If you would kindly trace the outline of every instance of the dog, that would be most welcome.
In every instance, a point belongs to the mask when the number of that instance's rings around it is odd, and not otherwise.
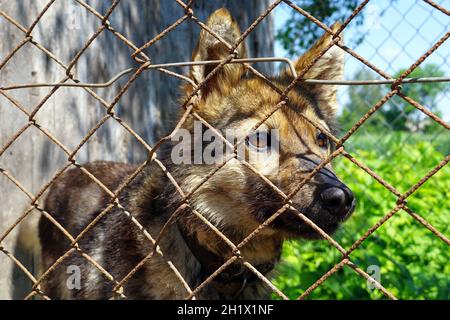
[[[267,179],[286,194],[293,192],[301,181],[322,161],[330,155],[334,147],[325,134],[304,117],[332,133],[336,133],[336,86],[300,83],[289,92],[287,102],[276,112],[269,114],[280,100],[280,95],[260,78],[251,74],[242,63],[230,63],[211,75],[216,65],[192,65],[189,75],[192,83],[182,87],[185,97],[189,96],[197,85],[207,80],[200,88],[193,111],[220,132],[232,130],[242,142],[243,158],[277,146],[268,156],[259,158],[250,165],[264,176],[257,176],[241,159],[233,158],[210,176],[219,163],[173,163],[176,142],[164,143],[157,154],[165,170],[152,160],[118,196],[118,202],[79,239],[77,249],[67,253],[72,248],[71,242],[49,217],[42,216],[39,223],[39,234],[42,250],[42,266],[45,271],[66,253],[65,259],[49,272],[42,285],[42,291],[53,299],[107,299],[120,296],[130,299],[183,299],[189,296],[188,287],[196,288],[236,252],[212,228],[216,229],[237,245],[285,204],[283,197],[262,178]],[[198,299],[264,299],[270,297],[270,290],[263,281],[243,264],[244,259],[269,279],[280,258],[283,241],[296,238],[318,239],[320,235],[289,207],[241,248],[239,257],[198,291],[194,296]],[[83,171],[76,167],[64,173],[53,183],[45,201],[45,211],[74,237],[82,232],[111,202],[111,197]],[[350,215],[356,205],[352,191],[336,177],[330,164],[326,164],[291,197],[291,204],[324,231],[331,235]],[[110,190],[115,191],[137,169],[136,165],[99,161],[84,165],[85,169],[98,179]],[[339,80],[343,75],[343,51],[334,44],[307,72],[304,77],[312,79]],[[196,61],[225,59],[230,53],[228,48],[209,33],[202,29],[192,60]],[[229,43],[235,43],[241,34],[238,25],[226,9],[219,9],[208,18],[207,26]],[[295,61],[295,68],[299,73],[331,43],[332,36],[326,33],[302,56]],[[270,79],[281,91],[295,78],[287,68]],[[180,129],[191,134],[196,130],[196,119],[190,115]],[[165,230],[159,242],[160,254],[154,248],[145,231],[155,239],[165,224]],[[114,293],[116,284],[134,270],[123,284],[122,291]],[[185,203],[171,177],[185,194],[193,193]],[[237,47],[238,58],[246,57],[244,44]],[[69,282],[79,270],[78,287]],[[113,280],[99,271],[98,266],[107,271]],[[208,145],[200,141],[201,152]],[[212,226],[208,226],[199,215],[208,220]],[[204,122],[199,128],[202,133],[206,128]],[[277,139],[272,138],[271,131],[277,132]],[[185,151],[183,157],[196,152]],[[195,140],[180,145],[193,145]],[[176,211],[176,219],[168,220]],[[252,130],[260,122],[260,127]],[[142,261],[140,267],[133,270]]]

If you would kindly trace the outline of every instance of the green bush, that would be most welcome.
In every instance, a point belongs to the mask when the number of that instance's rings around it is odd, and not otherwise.
[[[399,211],[373,234],[355,251],[350,254],[350,259],[364,271],[371,265],[380,266],[381,284],[400,299],[450,299],[450,283],[449,246],[405,212]],[[401,192],[405,192],[443,159],[449,152],[450,143],[447,132],[445,137],[426,137],[422,134],[408,134],[396,132],[386,135],[380,134],[370,137],[356,135],[349,140],[347,148],[353,156],[364,163]],[[347,249],[372,226],[396,206],[396,197],[369,175],[345,158],[339,158],[334,165],[336,173],[353,191],[357,200],[357,207],[352,217],[332,237]],[[324,274],[342,259],[342,255],[325,240],[315,241],[298,240],[286,243],[283,249],[282,262],[279,267],[274,282],[289,298],[295,299]],[[447,165],[408,198],[408,206],[449,238],[450,214],[450,169]],[[346,266],[329,278],[310,295],[307,299],[372,299],[385,298],[381,291],[369,289],[366,280],[349,267]]]

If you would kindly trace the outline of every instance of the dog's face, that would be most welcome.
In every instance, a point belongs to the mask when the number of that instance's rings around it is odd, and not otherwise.
[[[228,64],[213,76],[200,91],[199,99],[194,111],[224,135],[232,131],[235,141],[242,140],[241,155],[251,166],[236,159],[229,161],[219,170],[196,192],[195,203],[217,226],[250,232],[284,205],[283,198],[262,178],[254,173],[252,167],[286,194],[293,193],[306,176],[334,150],[325,134],[310,122],[317,124],[324,130],[335,133],[336,87],[327,85],[299,85],[289,92],[287,101],[278,111],[272,112],[281,99],[280,95],[261,79],[247,72],[242,64]],[[335,176],[329,163],[300,188],[291,199],[293,206],[327,233],[332,233],[353,211],[355,202],[351,191]],[[313,65],[304,78],[339,80],[343,76],[343,51],[334,45]],[[319,235],[292,210],[288,209],[275,220],[265,232],[281,234],[285,237],[299,237],[314,238]],[[193,54],[193,60],[215,60],[227,58],[229,50],[208,32],[202,30],[199,42]],[[239,27],[226,10],[220,9],[209,18],[207,25],[230,44],[234,44],[240,35]],[[312,48],[295,62],[296,71],[301,72],[331,41],[331,36],[325,34]],[[191,189],[218,165],[191,165],[182,186]],[[201,83],[216,66],[194,66],[191,70],[191,79],[196,83]],[[283,91],[294,78],[286,70],[270,80]],[[192,118],[185,126],[189,131],[194,132],[194,122]],[[245,49],[241,44],[237,50],[240,58],[245,57]],[[194,89],[188,85],[185,90],[188,95]],[[255,130],[257,124],[262,124]]]

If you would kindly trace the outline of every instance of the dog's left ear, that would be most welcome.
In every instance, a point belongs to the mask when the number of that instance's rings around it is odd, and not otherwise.
[[[332,80],[343,80],[344,62],[344,51],[335,44],[320,57],[302,78],[309,79]],[[320,106],[333,114],[337,111],[338,106],[336,97],[337,89],[337,85],[324,85],[310,84],[308,87],[316,98]],[[322,51],[332,42],[332,35],[326,32],[313,46],[310,50],[309,50],[295,62],[295,68],[298,74],[299,73],[303,72],[304,68],[312,62],[318,55]],[[335,33],[339,28],[341,23],[336,23],[330,28]],[[341,39],[339,43],[342,43],[342,32],[340,35]]]
[[[207,31],[202,29],[198,43],[193,52],[192,61],[216,60],[220,60],[224,59],[230,55],[230,49],[224,43],[220,41]],[[225,40],[228,44],[233,45],[241,35],[241,33],[238,25],[227,9],[222,8],[215,11],[207,20],[207,26],[215,33]],[[206,85],[200,92],[201,96],[205,96],[210,92],[214,90],[220,90],[232,87],[241,77],[245,73],[245,68],[240,64],[226,64],[210,79]],[[197,84],[203,82],[208,75],[217,65],[200,65],[191,67],[190,78]],[[246,58],[246,53],[243,42],[237,47],[238,58]]]

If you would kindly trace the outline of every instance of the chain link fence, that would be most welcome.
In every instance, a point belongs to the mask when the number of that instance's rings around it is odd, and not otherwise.
[[[207,81],[229,63],[241,63],[251,73],[262,80],[279,95],[279,101],[265,118],[252,128],[257,129],[274,113],[289,102],[288,93],[299,83],[315,82],[302,78],[316,61],[334,45],[338,46],[390,86],[386,93],[352,124],[341,137],[335,136],[313,120],[304,115],[304,119],[323,133],[336,144],[336,149],[301,181],[293,192],[286,194],[276,186],[247,161],[241,163],[271,187],[275,193],[284,199],[284,204],[240,243],[233,243],[198,211],[192,208],[192,214],[196,216],[209,228],[215,232],[232,251],[233,255],[201,284],[192,288],[170,260],[165,262],[186,289],[186,299],[194,299],[202,289],[234,262],[239,261],[280,298],[288,299],[287,295],[242,256],[240,250],[273,221],[288,210],[293,212],[341,254],[340,261],[302,293],[298,298],[303,300],[334,274],[345,267],[353,270],[356,275],[369,282],[389,299],[397,297],[351,259],[350,254],[361,247],[370,236],[400,211],[404,211],[446,244],[450,245],[450,240],[425,219],[420,213],[411,209],[407,201],[425,182],[448,164],[450,155],[446,156],[407,190],[402,192],[383,178],[345,147],[349,139],[357,133],[364,133],[363,124],[373,118],[386,103],[401,100],[448,133],[450,125],[429,107],[403,93],[403,87],[407,81],[425,82],[437,79],[424,79],[408,80],[409,76],[432,54],[449,39],[450,31],[432,42],[428,50],[413,61],[410,66],[395,77],[371,62],[373,57],[366,58],[338,41],[348,26],[372,1],[363,0],[335,32],[295,3],[290,1],[276,0],[244,31],[236,43],[228,43],[198,18],[192,7],[193,1],[174,0],[185,13],[152,39],[141,45],[136,44],[120,32],[119,26],[110,25],[110,17],[121,1],[115,0],[106,12],[99,12],[85,1],[75,0],[78,8],[95,17],[101,24],[69,62],[65,62],[44,45],[34,40],[33,31],[56,1],[48,2],[29,26],[23,26],[15,18],[2,11],[0,13],[2,24],[10,24],[22,33],[22,38],[0,62],[0,72],[24,46],[31,45],[60,67],[65,75],[58,81],[52,82],[0,85],[0,95],[9,102],[9,106],[18,110],[26,120],[25,124],[7,139],[0,147],[0,158],[9,151],[12,145],[19,142],[23,134],[32,128],[37,130],[65,154],[66,162],[37,192],[32,192],[6,168],[0,167],[0,174],[12,183],[27,199],[27,208],[22,212],[16,212],[16,221],[0,234],[0,250],[32,282],[32,289],[24,299],[37,298],[50,299],[41,288],[42,282],[52,276],[52,271],[74,252],[78,252],[90,264],[97,268],[114,287],[111,297],[126,298],[123,287],[154,255],[165,256],[158,244],[164,236],[168,226],[176,221],[178,214],[190,206],[189,201],[195,191],[231,160],[237,157],[237,149],[244,139],[232,144],[195,111],[197,95]],[[349,247],[345,248],[293,206],[291,198],[324,167],[338,157],[346,158],[380,184],[396,198],[396,205]],[[289,60],[279,57],[240,59],[236,50],[255,28],[280,5],[287,6],[297,14],[305,17],[331,35],[334,40],[311,63],[298,73],[291,67],[295,79],[282,91],[271,82],[268,77],[252,66],[252,62],[269,63],[276,61],[292,66]],[[195,89],[181,104],[182,115],[169,134],[151,145],[117,114],[115,108],[136,80],[147,72],[160,72],[190,83]],[[158,150],[174,136],[188,118],[193,118],[215,132],[226,145],[234,150],[233,155],[202,179],[189,193],[185,192],[157,156]],[[100,220],[114,208],[118,208],[137,226],[152,245],[154,249],[122,279],[115,278],[92,257],[88,255],[78,243]],[[105,123],[114,120],[146,150],[147,157],[129,177],[115,190],[108,189],[101,181],[85,168],[77,158],[78,153]],[[76,235],[72,235],[42,207],[41,202],[50,185],[69,169],[77,167],[110,196],[109,203],[83,231]],[[151,235],[145,229],[120,202],[120,194],[150,162],[154,162],[162,169],[177,191],[182,200],[158,235]],[[75,147],[67,146],[38,120],[37,116],[49,99],[64,87],[79,87],[94,99],[102,106],[104,115],[88,131]],[[71,248],[39,276],[29,269],[5,244],[5,240],[35,210],[55,225],[71,242]],[[177,25],[191,22],[223,43],[229,49],[229,56],[221,61],[180,62],[157,64],[146,54],[146,50],[171,32],[176,32]],[[101,84],[97,83],[85,83],[76,76],[77,62],[104,32],[131,49],[131,57],[140,67],[125,70]],[[15,98],[12,92],[35,87],[50,87],[48,93],[31,111]],[[173,71],[173,67],[188,66],[202,64],[213,64],[213,70],[203,82],[197,85],[183,74]],[[120,87],[111,101],[106,101],[95,89],[109,87],[124,77],[128,80]],[[448,9],[430,0],[424,0],[421,5],[429,6],[448,17],[450,13]],[[352,85],[351,81],[341,81],[339,85]],[[66,113],[69,109],[62,107],[59,112]],[[336,84],[323,79],[322,84]],[[352,81],[360,86],[362,82]],[[78,22],[68,19],[71,24]],[[438,81],[449,81],[443,78]]]

